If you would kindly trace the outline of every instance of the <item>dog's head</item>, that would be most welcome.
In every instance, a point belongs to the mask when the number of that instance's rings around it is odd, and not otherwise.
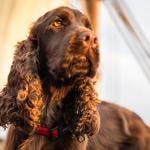
[[[43,96],[44,94],[42,86],[43,80],[43,76],[52,80],[54,79],[62,81],[78,79],[86,77],[94,77],[96,70],[98,66],[99,57],[98,46],[98,42],[97,38],[92,30],[91,25],[86,16],[77,10],[72,9],[65,7],[61,7],[48,12],[45,14],[36,21],[30,31],[30,33],[27,39],[19,43],[18,43],[14,58],[8,78],[7,86],[2,90],[0,97],[0,125],[3,126],[10,123],[16,124],[22,126],[28,124],[34,129],[40,122],[41,110],[43,105]]]
[[[86,16],[77,10],[72,9],[65,7],[61,7],[48,12],[43,16],[37,20],[31,31],[32,35],[34,35],[37,42],[41,57],[41,70],[43,71],[44,66],[48,73],[53,77],[57,79],[68,79],[80,76],[87,76],[92,77],[95,75],[98,64],[99,59],[98,44],[98,40],[95,34],[92,30],[91,24]]]

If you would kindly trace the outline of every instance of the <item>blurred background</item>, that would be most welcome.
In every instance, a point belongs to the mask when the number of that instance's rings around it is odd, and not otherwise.
[[[100,94],[100,98],[124,106],[140,115],[147,124],[150,125],[150,54],[150,20],[149,16],[150,12],[150,1],[146,0],[82,0],[54,0],[56,1],[48,0],[0,0],[0,89],[2,89],[6,83],[15,48],[17,41],[23,40],[27,37],[29,29],[33,22],[47,11],[48,11],[59,6],[67,6],[78,9],[89,16],[93,24],[93,27],[99,38],[101,58],[100,73],[101,71],[100,80],[97,87]],[[0,127],[0,139],[6,139],[6,132]]]

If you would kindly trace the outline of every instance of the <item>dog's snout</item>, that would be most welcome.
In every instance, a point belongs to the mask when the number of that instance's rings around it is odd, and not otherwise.
[[[97,38],[93,32],[87,31],[83,31],[85,32],[81,32],[78,38],[79,38],[79,39],[82,43],[83,45],[89,47],[90,45],[92,49],[93,47],[93,49],[97,47],[98,43],[98,42]]]

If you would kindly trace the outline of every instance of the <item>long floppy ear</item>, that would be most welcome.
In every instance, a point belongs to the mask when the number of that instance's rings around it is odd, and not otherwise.
[[[6,125],[12,123],[16,125],[22,126],[26,124],[34,128],[38,125],[40,116],[40,112],[42,105],[42,93],[41,82],[38,73],[38,54],[37,41],[35,36],[31,33],[28,39],[18,43],[15,53],[14,58],[9,75],[8,74],[8,79],[6,87],[1,91],[0,96],[0,126],[6,127]]]
[[[33,25],[33,26],[30,31],[29,37],[25,40],[21,42],[17,45],[15,53],[14,58],[9,75],[8,74],[8,79],[6,87],[1,91],[0,96],[0,126],[6,127],[6,125],[11,123],[15,125],[23,127],[28,125],[33,129],[35,129],[40,122],[41,111],[43,104],[43,100],[42,84],[39,75],[38,71],[39,67],[39,56],[38,33],[41,26],[43,26],[44,22],[48,20],[52,12],[53,11],[49,11],[39,18]]]
[[[101,101],[97,99],[97,94],[94,88],[94,84],[92,80],[92,79],[88,78],[83,78],[79,79],[76,83],[76,85],[72,92],[68,95],[67,100],[64,107],[65,114],[67,118],[70,118],[68,123],[72,132],[73,136],[74,136],[80,141],[84,140],[85,138],[85,134],[88,134],[86,135],[91,136],[95,134],[99,131],[100,127],[100,115],[97,108],[98,104],[100,104]],[[70,116],[68,117],[68,113]]]

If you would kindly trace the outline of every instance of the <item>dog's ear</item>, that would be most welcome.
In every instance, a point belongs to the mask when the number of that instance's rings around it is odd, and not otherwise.
[[[64,104],[64,107],[65,117],[67,116],[67,119],[64,120],[68,120],[69,117],[69,122],[66,122],[70,128],[72,132],[73,136],[78,137],[76,138],[80,141],[84,140],[85,133],[86,134],[89,136],[91,136],[95,134],[99,131],[100,127],[100,115],[97,108],[98,104],[102,101],[98,100],[96,92],[94,88],[93,81],[89,78],[81,78],[76,82],[76,86],[74,88],[72,93],[71,91],[67,98],[67,100]],[[71,98],[71,102],[70,100]]]
[[[43,103],[42,96],[43,98],[42,85],[38,71],[39,67],[39,48],[38,41],[39,41],[38,37],[41,27],[43,30],[45,22],[49,21],[50,16],[52,12],[50,11],[49,11],[39,18],[33,25],[30,31],[28,38],[17,45],[13,61],[10,72],[8,76],[8,80],[5,88],[1,91],[0,96],[0,126],[6,127],[6,125],[11,123],[15,125],[21,125],[19,126],[27,125],[31,126],[34,129],[39,123],[41,111],[42,105],[43,107]]]
[[[13,61],[10,72],[8,76],[8,80],[5,88],[1,91],[0,98],[0,126],[6,127],[6,125],[11,123],[17,125],[21,125],[25,124],[25,123],[29,125],[33,128],[35,128],[39,122],[40,114],[40,110],[42,106],[42,90],[40,78],[38,74],[38,67],[39,53],[36,36],[35,33],[30,33],[30,36],[25,40],[21,42],[19,42],[16,48]]]

